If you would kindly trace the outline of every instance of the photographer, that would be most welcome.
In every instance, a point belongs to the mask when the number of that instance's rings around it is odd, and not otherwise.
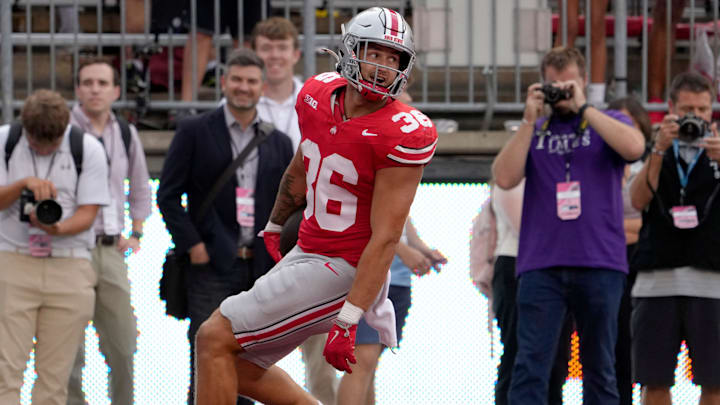
[[[104,153],[98,141],[69,125],[69,111],[65,101],[57,92],[39,89],[26,99],[22,112],[22,125],[0,126],[0,147],[6,152],[0,167],[0,309],[0,404],[19,404],[23,375],[35,336],[35,367],[37,375],[32,394],[33,404],[65,404],[70,371],[87,324],[93,313],[96,276],[90,264],[90,250],[95,245],[91,227],[100,206],[108,204],[107,166]]]
[[[619,399],[615,378],[614,353],[617,331],[617,316],[627,270],[621,186],[625,163],[641,157],[645,145],[641,133],[632,127],[629,117],[616,111],[601,111],[587,104],[585,93],[586,78],[584,57],[574,48],[554,48],[543,59],[540,71],[547,87],[537,82],[529,87],[522,125],[500,152],[493,165],[493,174],[499,187],[509,190],[526,177],[516,270],[518,277],[517,302],[517,352],[509,395],[509,404],[544,404],[547,400],[548,381],[563,321],[568,310],[573,315],[580,338],[584,377],[584,404],[618,405]],[[553,110],[549,117],[541,116],[546,104]]]
[[[643,223],[632,265],[639,271],[632,293],[634,299],[632,318],[632,356],[635,381],[642,385],[644,404],[670,404],[678,351],[682,340],[686,341],[692,362],[693,382],[702,387],[700,404],[720,404],[720,327],[720,256],[717,249],[720,244],[720,209],[717,196],[720,185],[720,172],[717,161],[720,157],[720,138],[715,124],[710,125],[714,95],[710,82],[697,73],[682,73],[672,81],[668,114],[663,118],[650,156],[631,185],[630,192],[634,208],[643,211]]]

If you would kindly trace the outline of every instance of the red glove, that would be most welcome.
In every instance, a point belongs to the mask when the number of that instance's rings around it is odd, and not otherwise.
[[[355,346],[355,340],[357,325],[355,324],[352,325],[336,320],[328,335],[328,338],[323,353],[326,361],[337,369],[349,373],[353,373],[348,363],[355,364],[357,362],[354,354]]]
[[[280,252],[280,241],[282,226],[275,224],[269,221],[265,229],[261,232],[259,236],[263,237],[266,249],[269,254],[276,263],[282,259],[282,255]]]

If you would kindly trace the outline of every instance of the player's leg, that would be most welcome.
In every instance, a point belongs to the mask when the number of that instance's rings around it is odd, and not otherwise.
[[[236,357],[242,352],[242,348],[237,342],[232,332],[230,321],[223,316],[219,310],[215,310],[211,316],[200,327],[196,336],[195,349],[196,369],[195,386],[196,404],[201,405],[207,405],[214,404],[221,405],[225,404],[230,405],[235,403],[238,391],[238,377],[236,367]]]
[[[238,394],[253,398],[267,405],[278,404],[310,404],[315,405],[319,402],[298,385],[283,371],[275,366],[266,369],[237,356],[244,351],[233,335],[230,321],[217,310],[201,325],[196,337],[196,405],[235,405]]]
[[[196,340],[198,404],[226,404],[229,399],[229,393],[238,393],[269,404],[318,403],[311,396],[295,383],[281,370],[273,365],[297,347],[311,335],[325,332],[331,328],[332,321],[339,311],[355,274],[355,268],[343,260],[304,253],[297,247],[268,273],[257,280],[252,289],[225,299],[215,313],[201,327],[202,334]]]
[[[274,365],[266,369],[259,366],[245,359],[237,358],[236,367],[238,378],[237,385],[239,394],[250,397],[267,405],[318,405],[319,401],[297,384],[292,379],[287,373],[280,368]]]

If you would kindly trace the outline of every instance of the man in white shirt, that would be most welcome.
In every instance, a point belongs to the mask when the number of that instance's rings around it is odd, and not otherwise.
[[[120,95],[118,75],[113,66],[101,58],[91,56],[80,63],[77,73],[77,85],[75,92],[78,102],[73,108],[71,114],[71,123],[100,140],[106,154],[109,167],[110,204],[99,212],[93,227],[95,232],[97,245],[92,251],[92,263],[98,275],[95,311],[93,322],[99,337],[99,345],[109,369],[110,395],[113,405],[133,405],[134,357],[137,333],[136,321],[131,304],[131,293],[125,256],[126,251],[133,253],[139,251],[144,221],[151,213],[151,196],[145,155],[135,127],[114,114],[111,108]],[[68,405],[85,405],[85,397],[82,387],[82,369],[85,363],[84,344],[78,352],[69,383]],[[133,228],[126,239],[123,234],[126,201],[128,205]],[[127,178],[130,191],[126,197],[125,188]]]
[[[0,145],[6,153],[4,162],[0,162],[0,261],[3,265],[0,274],[0,357],[0,404],[19,404],[23,375],[35,336],[35,367],[37,375],[32,394],[33,403],[65,405],[69,374],[86,325],[94,311],[94,289],[97,277],[89,262],[95,241],[91,227],[100,207],[108,204],[107,163],[101,146],[97,140],[68,125],[69,113],[66,102],[58,93],[47,90],[37,90],[26,100],[22,113],[22,126],[0,126]],[[29,200],[29,193],[38,202],[51,206],[46,200],[54,200],[57,204],[54,209],[43,210],[40,205],[25,204],[21,212],[20,202]],[[54,210],[60,218],[48,219],[42,214]]]
[[[277,129],[290,137],[293,145],[293,150],[297,150],[301,137],[295,107],[297,96],[303,84],[294,74],[294,69],[300,57],[298,31],[292,22],[282,17],[272,17],[257,24],[253,30],[251,46],[258,56],[264,61],[266,68],[266,73],[263,93],[257,105],[257,109],[259,116],[262,121],[273,123]]]

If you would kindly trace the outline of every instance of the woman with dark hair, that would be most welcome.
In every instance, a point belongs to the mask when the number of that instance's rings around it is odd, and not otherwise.
[[[636,279],[637,271],[630,267],[618,315],[618,338],[616,346],[616,375],[621,405],[632,405],[632,396],[631,347],[630,318],[632,309],[630,293]],[[629,186],[634,177],[640,170],[647,153],[647,148],[643,158],[633,163],[626,165],[623,182],[624,227],[625,231],[628,260],[629,264],[639,237],[639,232],[642,224],[641,213],[633,208],[630,201]],[[651,122],[647,112],[639,101],[632,97],[626,97],[609,102],[608,108],[620,111],[630,117],[634,126],[642,132],[647,146],[650,142],[651,134]]]

